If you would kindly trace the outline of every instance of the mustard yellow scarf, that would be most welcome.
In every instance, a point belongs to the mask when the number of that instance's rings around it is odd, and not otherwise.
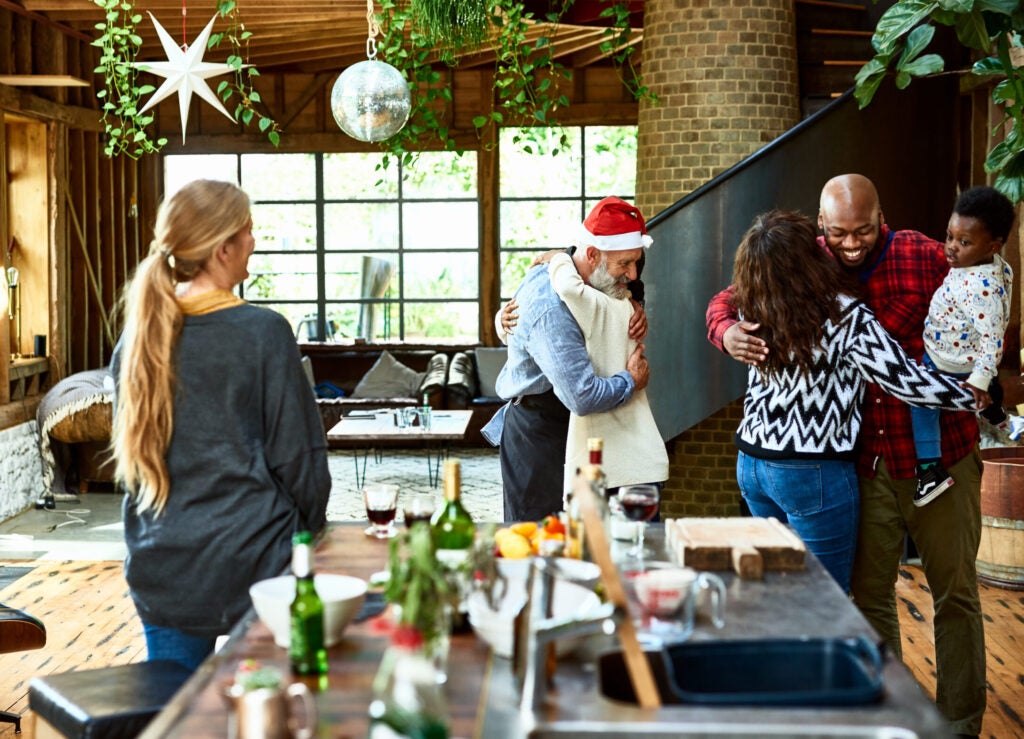
[[[211,290],[195,296],[178,298],[179,307],[185,315],[203,315],[244,304],[243,300],[228,290]]]

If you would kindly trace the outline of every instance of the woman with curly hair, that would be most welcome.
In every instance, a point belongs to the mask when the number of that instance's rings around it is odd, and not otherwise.
[[[759,324],[757,333],[772,349],[758,367],[749,368],[743,418],[734,438],[738,447],[737,476],[742,495],[754,516],[773,517],[792,526],[844,591],[848,591],[859,515],[858,480],[854,463],[854,445],[860,430],[860,409],[866,383],[874,382],[891,394],[913,405],[970,411],[974,404],[973,394],[955,378],[927,370],[910,359],[855,296],[836,260],[816,242],[815,224],[799,214],[775,210],[757,216],[738,249],[734,262],[732,302],[743,320]]]
[[[188,184],[161,205],[149,254],[138,266],[125,294],[125,328],[111,361],[116,387],[113,441],[116,480],[126,491],[122,512],[127,550],[125,575],[144,628],[149,659],[173,659],[193,669],[212,651],[216,636],[227,633],[249,607],[248,587],[255,581],[281,574],[290,561],[292,535],[299,530],[319,531],[325,524],[330,485],[324,431],[290,325],[280,314],[245,303],[232,292],[248,276],[247,263],[255,247],[249,197],[232,183],[201,180]]]

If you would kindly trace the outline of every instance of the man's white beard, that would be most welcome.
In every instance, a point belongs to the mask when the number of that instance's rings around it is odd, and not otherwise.
[[[607,266],[607,258],[602,256],[600,263],[594,270],[589,278],[589,285],[616,299],[624,299],[629,297],[629,292],[626,286],[628,281],[625,277],[615,278],[610,275]]]

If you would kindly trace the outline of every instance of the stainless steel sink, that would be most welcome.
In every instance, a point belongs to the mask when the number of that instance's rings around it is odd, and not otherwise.
[[[758,638],[677,643],[646,654],[661,696],[662,703],[713,706],[863,706],[879,702],[883,694],[881,649],[865,638],[801,638]],[[636,703],[621,650],[602,654],[598,659],[599,689],[603,697],[632,704]]]

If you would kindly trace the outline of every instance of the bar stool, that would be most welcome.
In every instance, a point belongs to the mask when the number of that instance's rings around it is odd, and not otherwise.
[[[138,736],[192,674],[188,669],[174,661],[156,660],[94,669],[73,671],[32,678],[29,688],[29,705],[36,718],[36,739],[61,736],[71,739],[128,739]]]
[[[43,647],[46,642],[46,631],[42,622],[20,610],[0,604],[0,653],[9,653],[32,650]],[[0,711],[0,722],[14,724],[15,733],[21,733],[21,716],[14,712]]]

